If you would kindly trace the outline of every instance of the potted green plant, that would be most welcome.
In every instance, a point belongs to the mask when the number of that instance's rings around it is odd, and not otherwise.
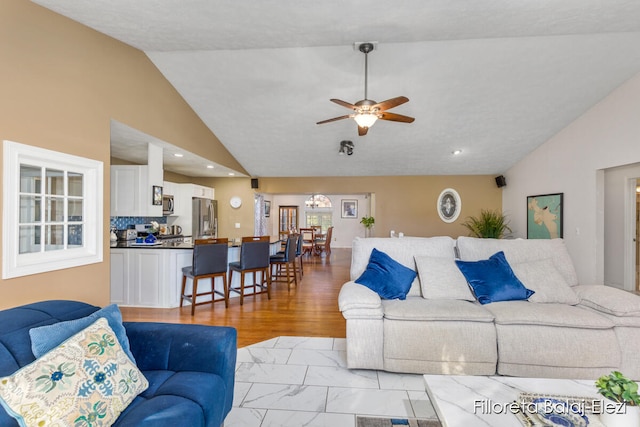
[[[503,238],[507,232],[511,232],[512,231],[509,226],[509,222],[504,214],[497,210],[486,210],[482,209],[478,217],[470,216],[462,225],[468,229],[471,237],[486,238]]]
[[[636,427],[640,425],[640,396],[638,393],[638,383],[626,377],[621,373],[617,371],[613,371],[608,375],[603,375],[595,382],[598,392],[610,401],[615,402],[615,404],[605,402],[602,406],[601,421],[608,427]]]
[[[365,229],[365,235],[366,237],[370,237],[371,231],[372,228],[375,223],[375,221],[374,217],[370,216],[363,216],[361,219],[360,223],[364,225]]]

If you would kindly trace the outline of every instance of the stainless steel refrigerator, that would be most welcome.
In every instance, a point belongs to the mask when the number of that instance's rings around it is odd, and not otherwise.
[[[192,235],[193,239],[211,237],[217,238],[218,225],[217,218],[217,201],[203,198],[192,198]]]

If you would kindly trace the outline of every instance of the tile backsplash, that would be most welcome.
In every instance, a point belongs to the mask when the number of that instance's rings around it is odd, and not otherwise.
[[[167,223],[167,217],[110,217],[110,226],[120,230],[121,229],[126,229],[134,226],[138,224],[144,224],[152,222],[150,221],[155,221],[159,223]]]

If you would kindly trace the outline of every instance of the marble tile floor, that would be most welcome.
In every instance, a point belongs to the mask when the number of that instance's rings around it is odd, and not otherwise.
[[[345,339],[329,338],[280,337],[238,349],[235,390],[233,407],[224,423],[225,427],[302,427],[355,427],[355,415],[407,418],[436,418],[435,412],[426,394],[423,377],[419,375],[398,374],[369,370],[347,370],[346,365]]]

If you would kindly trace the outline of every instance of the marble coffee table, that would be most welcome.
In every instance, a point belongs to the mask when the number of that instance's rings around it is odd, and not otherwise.
[[[548,395],[579,396],[587,398],[586,405],[594,400],[600,402],[603,397],[597,393],[593,380],[578,380],[479,376],[429,375],[424,375],[426,391],[443,427],[457,427],[480,426],[503,427],[511,426],[522,427],[523,424],[508,405],[519,400],[520,393],[538,393]],[[588,414],[589,427],[603,426],[596,415]]]

